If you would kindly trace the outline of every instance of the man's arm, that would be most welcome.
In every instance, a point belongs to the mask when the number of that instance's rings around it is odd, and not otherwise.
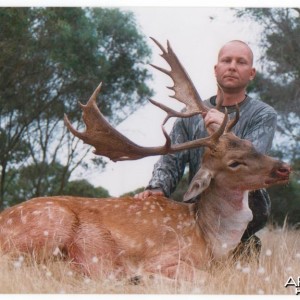
[[[160,157],[158,161],[154,166],[152,177],[149,183],[144,192],[140,193],[134,196],[137,198],[143,199],[151,195],[163,195],[169,197],[176,187],[183,175],[186,164],[188,161],[188,151],[183,151],[173,154],[168,154]],[[177,144],[185,142],[188,140],[188,135],[187,124],[188,120],[181,119],[177,119],[174,124],[173,128],[170,134],[172,144]]]
[[[247,128],[245,136],[243,138],[251,141],[256,149],[257,150],[262,153],[267,153],[271,150],[272,144],[273,139],[275,134],[277,123],[277,115],[275,111],[266,110],[266,112],[263,111],[262,113],[257,115],[252,121],[249,127]]]

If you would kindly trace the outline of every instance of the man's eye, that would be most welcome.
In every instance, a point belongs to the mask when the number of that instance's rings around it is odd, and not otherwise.
[[[228,165],[230,168],[235,168],[239,166],[241,164],[239,162],[235,161],[231,163]]]

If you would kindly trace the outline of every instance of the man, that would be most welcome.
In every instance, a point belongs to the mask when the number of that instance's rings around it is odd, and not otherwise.
[[[250,81],[254,79],[256,71],[253,65],[253,55],[252,51],[247,44],[241,41],[236,40],[226,43],[220,50],[218,56],[217,63],[214,67],[215,74],[217,82],[221,89],[218,89],[217,94],[204,102],[210,109],[203,118],[199,115],[185,119],[178,119],[175,123],[170,135],[173,144],[182,143],[186,141],[204,137],[222,123],[224,116],[224,110],[226,106],[231,118],[236,112],[235,105],[238,104],[240,111],[240,119],[233,129],[233,131],[239,138],[250,140],[258,151],[266,153],[270,150],[276,127],[277,114],[272,107],[256,99],[249,97],[246,93],[246,88]],[[204,149],[201,148],[188,151],[183,151],[179,153],[162,156],[155,165],[152,178],[144,192],[135,195],[136,198],[142,199],[152,195],[163,195],[169,197],[176,187],[184,173],[185,166],[189,164],[189,175],[191,180],[200,167],[202,156]],[[247,229],[242,238],[243,245],[254,240],[257,249],[260,250],[260,240],[253,234],[265,226],[270,212],[270,201],[266,190],[258,190],[249,194],[249,206],[253,213],[253,219],[249,224]],[[214,108],[222,96],[223,98],[222,108],[219,111]]]

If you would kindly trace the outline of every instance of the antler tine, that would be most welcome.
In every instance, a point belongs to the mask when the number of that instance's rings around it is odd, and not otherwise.
[[[236,113],[234,118],[233,119],[229,121],[226,127],[225,132],[230,132],[235,125],[236,125],[238,121],[240,116],[239,106],[240,105],[236,104]]]
[[[177,116],[176,117],[184,118],[191,117],[199,113],[198,111],[187,113],[189,112],[178,112],[168,107],[161,103],[154,101],[156,100],[150,99],[148,100],[154,105],[165,111],[167,114],[166,118],[164,120],[162,125],[165,125],[167,122],[169,118]]]
[[[102,83],[101,81],[100,83],[91,96],[86,105],[89,105],[89,103],[93,103],[92,102],[96,104],[97,97],[100,91],[101,91]]]
[[[151,102],[167,112],[168,115],[166,119],[173,117],[189,117],[196,114],[201,114],[208,111],[208,108],[204,104],[195,87],[188,74],[180,62],[173,50],[168,40],[167,43],[167,50],[155,39],[152,37],[150,37],[159,48],[161,49],[162,53],[161,55],[164,59],[169,65],[171,69],[167,70],[152,64],[149,65],[169,76],[173,81],[174,85],[168,88],[174,91],[174,95],[169,96],[181,102],[186,105],[186,110],[184,113],[175,111],[170,109],[163,105],[157,105],[157,102],[152,100]]]
[[[228,111],[226,107],[225,109],[225,113],[224,118],[221,125],[217,131],[211,136],[215,143],[217,143],[220,137],[224,132],[226,128],[228,121],[229,117],[228,115]]]
[[[102,82],[100,82],[100,83],[93,93],[88,101],[85,105],[80,102],[79,103],[80,107],[84,110],[88,108],[86,107],[90,107],[94,106],[99,112],[96,102],[96,100],[98,95],[100,91],[102,86]],[[73,127],[68,118],[66,114],[64,114],[64,120],[65,124],[72,134],[81,139],[83,139],[85,135],[85,134],[80,132]],[[92,127],[96,125],[95,124],[91,122],[85,122],[86,126],[86,130],[88,130]],[[83,119],[85,118],[85,114],[83,114]]]
[[[224,99],[224,92],[220,85],[217,83],[218,89],[220,92],[220,97],[216,104],[216,109],[219,110],[221,109]]]
[[[236,113],[234,119],[230,120],[227,125],[225,131],[226,132],[230,132],[232,129],[237,123],[239,119],[240,114],[239,113],[239,107],[237,103],[236,106]],[[218,103],[217,101],[216,109],[219,110],[221,109],[223,103],[224,97],[224,92],[222,88],[218,83],[217,85],[220,92],[220,97]]]

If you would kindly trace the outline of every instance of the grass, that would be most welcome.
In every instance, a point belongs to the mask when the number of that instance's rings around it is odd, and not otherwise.
[[[252,261],[248,263],[237,261],[229,261],[221,265],[215,266],[208,272],[198,272],[192,282],[168,279],[158,275],[150,278],[143,278],[139,284],[135,284],[126,279],[117,279],[112,276],[106,278],[102,277],[92,280],[74,272],[68,262],[57,261],[53,260],[38,264],[31,258],[27,258],[22,256],[12,259],[4,255],[0,256],[0,294],[7,294],[59,294],[63,293],[74,294],[191,294],[262,295],[295,295],[295,288],[290,286],[286,288],[284,286],[290,276],[297,280],[300,268],[300,238],[299,231],[291,229],[281,229],[267,228],[258,233],[263,245],[259,263]]]

